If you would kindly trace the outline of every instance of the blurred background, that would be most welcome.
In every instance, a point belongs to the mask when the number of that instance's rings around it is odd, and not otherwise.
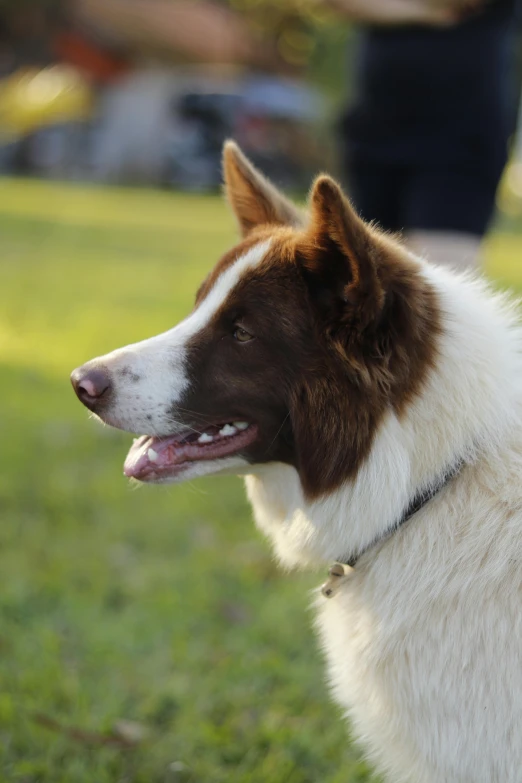
[[[121,475],[130,436],[89,421],[69,386],[69,371],[90,358],[171,327],[190,310],[199,281],[235,239],[234,221],[219,195],[221,141],[231,135],[276,183],[302,199],[314,174],[326,168],[350,184],[339,143],[346,107],[356,94],[360,36],[358,26],[331,3],[265,0],[0,0],[0,14],[0,472],[0,781],[27,783],[156,783],[193,782],[350,783],[373,780],[329,695],[309,612],[310,591],[321,582],[322,574],[285,575],[273,563],[267,545],[255,531],[239,480],[221,478],[175,488],[132,488]],[[514,127],[509,136],[510,159],[497,194],[495,219],[483,250],[485,271],[496,285],[522,291],[522,136]],[[514,85],[520,84],[520,34],[512,40]]]
[[[3,1],[0,21],[0,112],[3,172],[111,183],[139,183],[196,190],[216,189],[220,182],[220,150],[223,139],[233,135],[256,161],[294,187],[307,187],[312,172],[329,163],[332,153],[320,130],[328,126],[331,98],[343,83],[343,46],[351,31],[333,24],[324,9],[305,9],[307,2],[284,3],[237,0],[226,2],[179,0],[48,0],[16,3]]]

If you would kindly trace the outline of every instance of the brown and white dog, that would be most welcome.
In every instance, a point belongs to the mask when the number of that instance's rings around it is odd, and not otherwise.
[[[328,597],[317,596],[318,624],[335,698],[343,705],[370,757],[392,783],[520,783],[522,779],[522,337],[514,308],[480,281],[457,275],[410,255],[399,243],[360,220],[334,180],[322,175],[313,185],[308,216],[299,212],[256,171],[233,143],[226,144],[224,158],[226,192],[241,228],[242,241],[222,258],[198,290],[194,311],[180,324],[166,333],[95,359],[72,373],[73,385],[80,400],[108,424],[140,435],[125,461],[125,475],[147,482],[177,482],[219,472],[244,473],[257,524],[270,538],[277,556],[285,566],[323,566],[334,561],[355,564]]]

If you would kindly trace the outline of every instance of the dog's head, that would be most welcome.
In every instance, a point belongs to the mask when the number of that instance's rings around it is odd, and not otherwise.
[[[295,466],[307,496],[316,496],[331,489],[353,474],[367,455],[380,420],[389,406],[399,410],[416,390],[432,358],[436,305],[415,261],[391,239],[363,223],[331,177],[320,176],[313,185],[308,216],[301,213],[252,166],[233,142],[226,144],[224,154],[224,170],[227,196],[239,223],[243,240],[220,260],[199,289],[192,314],[170,331],[95,359],[72,372],[72,382],[79,399],[107,424],[141,435],[130,450],[124,467],[127,475],[146,482],[175,482],[217,472],[251,472],[258,463],[281,462]]]

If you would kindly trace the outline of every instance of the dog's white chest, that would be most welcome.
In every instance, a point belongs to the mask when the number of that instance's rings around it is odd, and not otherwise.
[[[413,736],[407,734],[407,721],[400,721],[395,703],[396,693],[400,692],[407,701],[410,697],[408,684],[398,687],[402,674],[390,652],[393,646],[383,633],[376,608],[365,604],[357,585],[358,576],[353,575],[351,585],[346,578],[330,599],[319,595],[316,601],[317,618],[316,624],[321,644],[325,654],[329,680],[335,700],[340,704],[351,721],[355,736],[362,740],[366,750],[377,765],[384,759],[389,765],[390,753],[397,756],[397,748],[401,748],[402,758],[396,758],[395,775],[414,766]],[[435,779],[426,776],[419,770],[414,783],[435,783]]]

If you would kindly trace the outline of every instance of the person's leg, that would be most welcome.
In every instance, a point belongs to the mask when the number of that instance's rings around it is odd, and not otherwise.
[[[404,180],[402,168],[391,165],[361,161],[349,161],[346,166],[347,189],[359,214],[367,221],[374,221],[384,230],[395,232],[402,229],[401,214],[401,195],[404,185]]]
[[[408,231],[405,236],[408,247],[413,252],[435,263],[445,265],[459,271],[480,269],[482,265],[481,246],[481,238],[475,235],[456,232],[432,231]]]
[[[410,179],[405,204],[405,236],[412,250],[437,263],[447,264],[457,269],[478,269],[481,265],[480,246],[494,209],[496,182],[489,178],[477,176],[473,171],[439,170],[426,168],[416,170]]]

